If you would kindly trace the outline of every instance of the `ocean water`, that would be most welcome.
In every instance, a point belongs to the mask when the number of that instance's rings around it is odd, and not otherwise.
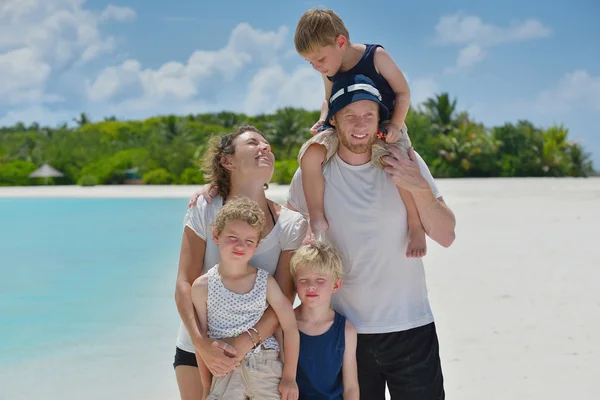
[[[178,391],[172,365],[176,339],[180,323],[174,299],[175,284],[184,218],[187,209],[188,197],[162,199],[129,198],[0,198],[0,400],[42,399],[177,399]],[[267,194],[273,201],[284,202],[285,187]]]
[[[162,372],[167,380],[173,380],[165,366],[170,366],[178,325],[178,318],[173,297],[183,220],[187,207],[187,199],[0,199],[0,399],[29,398],[34,395],[44,398],[72,398],[68,395],[51,394],[53,390],[67,394],[77,376],[82,386],[91,375],[106,381],[114,379],[106,372],[117,370],[125,365],[132,369],[138,368],[151,353],[154,361],[163,366]],[[115,391],[122,394],[111,398],[126,398],[125,393],[115,385]],[[64,387],[56,389],[56,379],[64,379]],[[131,378],[130,372],[115,374]],[[93,369],[89,374],[84,371],[89,367]],[[31,378],[40,386],[31,385]],[[40,373],[46,376],[33,378]],[[62,374],[53,369],[63,369]]]

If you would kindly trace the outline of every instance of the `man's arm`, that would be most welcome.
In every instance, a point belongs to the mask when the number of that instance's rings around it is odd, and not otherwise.
[[[455,227],[456,223],[454,214],[445,203],[442,197],[436,198],[429,184],[422,174],[416,154],[411,147],[408,152],[410,159],[408,159],[401,154],[400,150],[393,146],[387,146],[388,151],[393,155],[383,157],[384,161],[388,164],[384,169],[392,178],[397,186],[411,192],[415,201],[424,229],[429,237],[444,247],[448,247],[455,241]]]
[[[455,217],[453,213],[444,201],[442,197],[436,198],[430,189],[412,193],[424,228],[428,236],[444,247],[448,247],[455,241]]]

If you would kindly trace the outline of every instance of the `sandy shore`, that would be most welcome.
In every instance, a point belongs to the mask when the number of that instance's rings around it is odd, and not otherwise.
[[[598,244],[600,213],[600,179],[526,179],[438,180],[445,199],[457,215],[457,240],[451,248],[445,249],[431,242],[425,262],[431,304],[436,318],[448,399],[473,400],[600,399],[597,361],[600,356],[600,290],[600,248]],[[84,352],[74,348],[75,356],[30,362],[19,368],[0,369],[0,394],[5,386],[12,398],[81,399],[127,398],[136,399],[178,399],[178,394],[171,364],[177,327],[170,291],[164,310],[158,310],[145,338],[122,336],[118,338],[119,346],[90,347]],[[126,187],[0,188],[0,197],[188,197],[197,187],[169,187],[130,186]],[[272,186],[272,197],[284,198],[288,187]],[[80,360],[84,368],[72,368],[74,360]]]
[[[73,185],[71,186],[31,186],[9,187],[0,187],[0,198],[188,198],[202,186],[200,185],[108,185],[88,187],[84,187]],[[270,184],[269,193],[276,196],[281,195],[285,196],[288,187],[275,184]]]

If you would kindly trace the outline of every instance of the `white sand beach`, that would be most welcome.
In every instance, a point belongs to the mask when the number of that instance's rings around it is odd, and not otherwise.
[[[599,399],[600,389],[597,380],[600,352],[600,244],[600,178],[583,179],[491,179],[439,180],[438,184],[446,200],[457,216],[457,239],[451,248],[445,249],[430,241],[425,263],[430,297],[439,335],[447,399],[472,400]],[[154,319],[146,323],[147,337],[142,338],[126,332],[107,342],[118,346],[99,343],[74,345],[69,353],[29,362],[0,369],[0,398],[13,400],[36,398],[53,400],[88,399],[179,399],[171,362],[178,324],[172,297],[167,297],[164,309],[155,310]],[[109,186],[88,188],[74,187],[46,187],[0,188],[0,197],[127,197],[152,198],[169,197],[188,198],[199,186]],[[268,193],[274,200],[284,201],[288,187],[272,185]],[[165,279],[174,279],[173,270],[165,272]]]
[[[88,187],[74,186],[31,186],[9,187],[0,187],[0,198],[189,198],[193,193],[201,188],[201,185],[105,185]],[[284,196],[287,192],[287,185],[270,184],[269,193],[279,197]]]

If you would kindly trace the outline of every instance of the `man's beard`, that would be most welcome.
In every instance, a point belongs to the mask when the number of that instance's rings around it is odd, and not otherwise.
[[[372,147],[376,140],[377,139],[375,135],[372,135],[367,143],[361,144],[354,144],[350,142],[349,135],[344,134],[340,133],[338,136],[341,144],[354,154],[363,154],[372,151]]]

